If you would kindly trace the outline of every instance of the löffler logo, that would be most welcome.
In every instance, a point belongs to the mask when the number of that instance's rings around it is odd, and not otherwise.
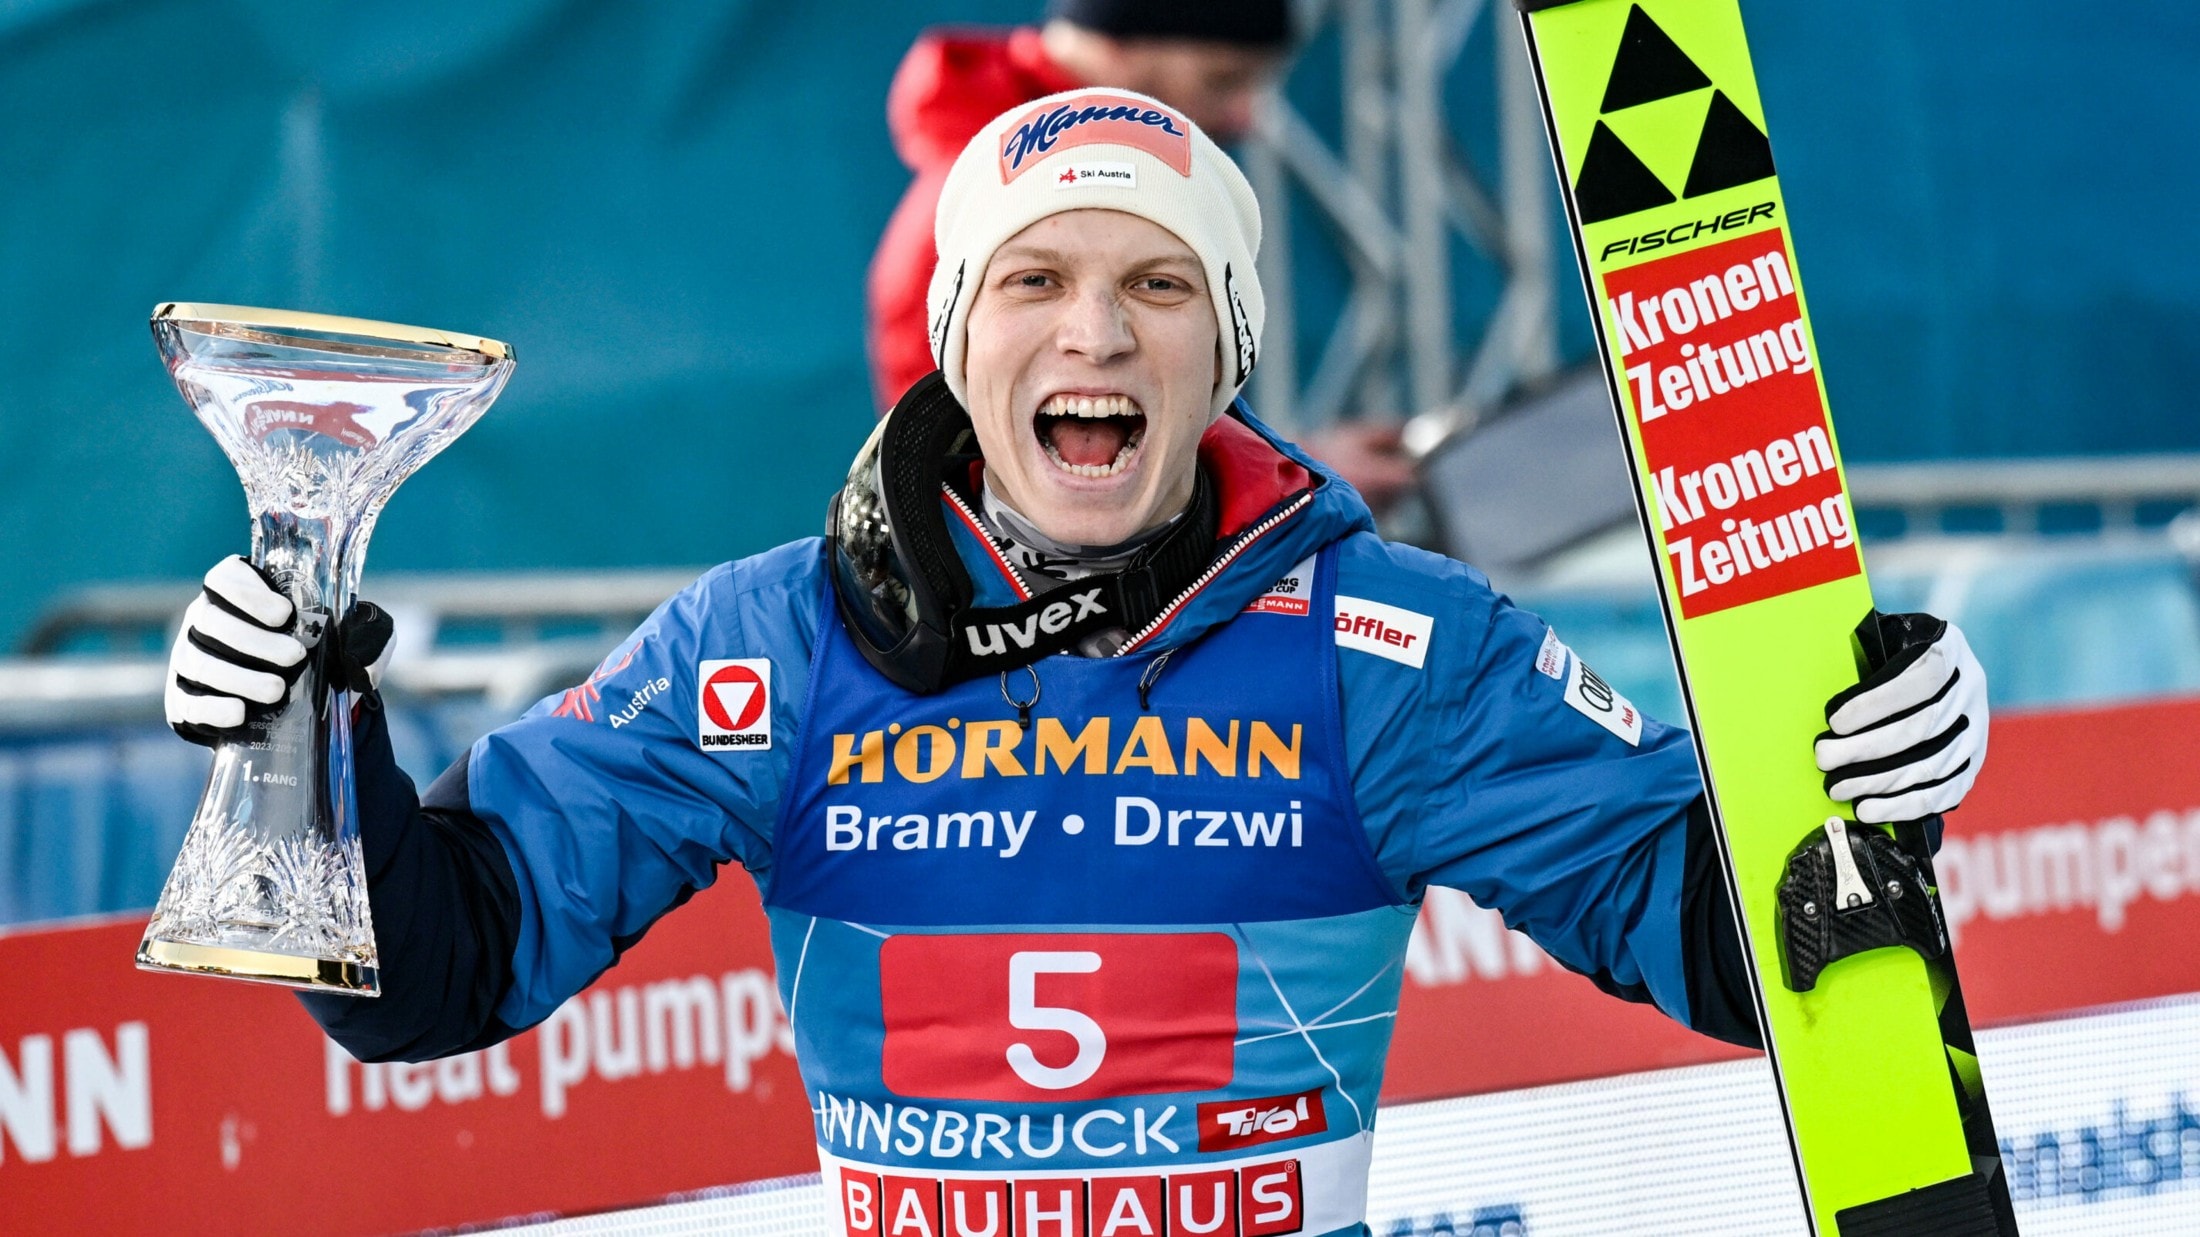
[[[1335,643],[1340,647],[1363,651],[1419,669],[1424,665],[1433,624],[1431,616],[1366,599],[1338,595],[1335,600]]]
[[[1684,617],[1691,618],[1856,575],[1862,568],[1783,231],[1776,226],[1677,255],[1634,265],[1603,275],[1604,305],[1626,400],[1637,418],[1656,515]]]
[[[1191,174],[1190,122],[1146,101],[1110,93],[1092,93],[1031,110],[1005,132],[999,158],[1000,179],[1005,186],[1047,155],[1086,144],[1111,144],[1146,152],[1185,177]]]
[[[732,659],[700,662],[698,669],[698,744],[705,749],[770,749],[771,743],[770,679],[772,666],[768,659]]]

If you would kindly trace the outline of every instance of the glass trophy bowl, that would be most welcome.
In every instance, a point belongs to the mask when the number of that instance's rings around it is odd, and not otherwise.
[[[497,341],[385,323],[299,312],[173,302],[156,308],[150,325],[164,362],[181,393],[222,447],[242,480],[253,522],[251,558],[297,606],[295,633],[311,652],[283,701],[250,711],[242,738],[216,746],[209,782],[137,953],[141,968],[216,975],[309,989],[378,996],[380,984],[353,789],[352,694],[342,688],[331,636],[352,601],[377,515],[400,483],[468,428],[496,398],[514,365],[510,349]]]

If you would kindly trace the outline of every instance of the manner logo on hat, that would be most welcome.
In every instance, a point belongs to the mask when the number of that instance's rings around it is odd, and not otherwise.
[[[1003,135],[999,165],[1002,184],[1009,184],[1035,163],[1057,151],[1090,144],[1110,144],[1130,147],[1150,154],[1188,178],[1191,170],[1191,125],[1183,118],[1141,99],[1096,92],[1034,109],[1014,122]]]

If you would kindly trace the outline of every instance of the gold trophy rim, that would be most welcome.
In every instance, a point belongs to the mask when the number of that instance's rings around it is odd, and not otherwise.
[[[172,973],[195,973],[306,990],[339,991],[358,996],[379,996],[378,968],[352,962],[146,938],[140,942],[135,961],[139,970]]]
[[[393,343],[438,346],[477,353],[493,362],[509,362],[515,358],[509,344],[484,337],[389,322],[312,312],[208,303],[165,302],[154,307],[151,322],[201,322],[269,330],[303,330],[352,335]]]

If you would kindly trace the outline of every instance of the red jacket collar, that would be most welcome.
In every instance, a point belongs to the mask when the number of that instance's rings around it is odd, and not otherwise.
[[[1199,445],[1199,457],[1216,485],[1219,504],[1218,536],[1226,539],[1240,533],[1289,497],[1314,485],[1314,478],[1306,468],[1293,461],[1232,415],[1225,414],[1205,433]]]

